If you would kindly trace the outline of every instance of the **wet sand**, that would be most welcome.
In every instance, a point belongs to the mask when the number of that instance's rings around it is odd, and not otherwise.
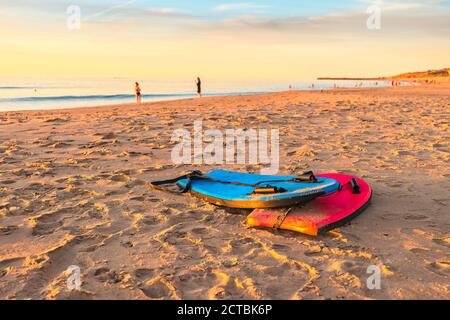
[[[219,97],[148,103],[138,107],[134,104],[81,109],[0,113],[0,298],[7,299],[449,299],[450,273],[450,197],[449,138],[450,82],[435,85],[374,89],[336,90],[325,92],[288,92],[249,96]],[[246,228],[244,224],[248,211],[221,209],[191,197],[170,195],[148,189],[148,181],[173,177],[190,170],[208,171],[219,166],[173,165],[170,156],[173,145],[169,139],[176,128],[192,129],[194,120],[203,119],[205,128],[280,128],[280,174],[298,174],[309,168],[317,172],[339,172],[357,175],[368,181],[375,191],[371,207],[350,224],[317,238],[289,232]],[[366,285],[367,269],[370,265],[381,265],[381,290],[369,290]],[[67,268],[73,264],[81,269],[81,290],[67,289]],[[229,165],[226,169],[257,172],[260,168],[254,165]]]

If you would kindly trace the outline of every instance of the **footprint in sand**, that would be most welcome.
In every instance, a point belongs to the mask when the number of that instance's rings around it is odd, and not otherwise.
[[[40,216],[36,218],[32,219],[32,223],[34,223],[32,234],[34,236],[39,236],[46,235],[54,233],[57,229],[61,227],[63,224],[62,220],[59,220],[55,215],[58,213],[51,213],[53,214],[48,214]]]
[[[429,219],[430,218],[424,215],[406,215],[404,218],[405,220],[420,221]]]
[[[121,282],[123,280],[123,276],[122,276],[115,271],[105,267],[97,268],[94,272],[94,277],[98,280],[105,283],[112,284]]]
[[[330,279],[334,286],[340,289],[341,290],[346,291],[350,289],[348,288],[356,289],[360,289],[364,286],[362,286],[361,278],[353,274],[346,272],[337,272],[336,275],[331,276]]]
[[[450,261],[436,261],[429,264],[428,263],[427,269],[439,275],[446,277],[450,275]]]
[[[116,134],[114,132],[110,132],[106,134],[95,134],[102,137],[100,138],[103,140],[109,140],[117,138]]]
[[[179,273],[176,277],[174,284],[177,289],[181,294],[181,298],[189,300],[192,299],[204,299],[208,298],[208,293],[209,289],[213,286],[217,280],[217,276],[210,271],[203,272],[197,271],[186,270]]]
[[[4,181],[0,181],[0,184],[8,185],[16,183],[16,181],[14,180],[2,180]]]
[[[146,198],[145,196],[138,196],[130,198],[131,201],[143,202]]]
[[[417,255],[421,255],[429,252],[430,251],[429,249],[417,248],[412,248],[410,249],[409,250],[409,251]]]
[[[355,243],[361,241],[361,238],[352,233],[350,233],[346,232],[345,235],[346,238],[351,241]],[[348,223],[347,225],[351,225],[353,223]],[[354,223],[356,222],[352,222]]]
[[[142,180],[138,179],[136,179],[134,180],[124,186],[129,189],[140,186],[146,185],[146,182]]]
[[[239,255],[244,255],[249,252],[253,249],[260,248],[262,247],[261,244],[257,243],[251,238],[244,238],[240,239],[237,239],[230,242],[231,249],[231,253]]]
[[[110,180],[116,182],[125,182],[129,181],[130,177],[126,175],[120,174],[116,174],[118,175],[114,175],[110,177]]]
[[[317,245],[312,245],[305,250],[304,254],[307,256],[313,256],[320,255],[322,253],[322,249],[321,246]]]
[[[450,237],[445,237],[443,238],[436,238],[432,240],[435,243],[439,245],[444,246],[448,248],[450,248]]]
[[[140,222],[148,226],[154,226],[159,224],[167,220],[166,219],[166,218],[160,215],[156,215],[158,216],[150,216],[143,218]]]
[[[397,214],[389,213],[385,214],[383,214],[380,218],[384,220],[395,220],[397,218]]]
[[[349,261],[344,261],[341,266],[342,270],[349,273],[359,276],[365,275],[367,270],[368,265],[367,262],[359,261],[353,261],[347,260]]]
[[[204,235],[209,233],[209,230],[208,229],[203,227],[198,227],[200,228],[195,228],[191,230],[193,234],[200,235]]]
[[[4,236],[9,235],[13,232],[18,229],[18,226],[11,226],[1,227],[0,225],[0,236]]]
[[[281,277],[283,276],[292,269],[292,266],[290,264],[286,263],[282,263],[282,264],[276,266],[270,267],[266,267],[266,269],[264,271],[265,274],[276,277]]]
[[[161,299],[165,298],[167,299],[171,298],[172,294],[172,292],[168,285],[163,282],[159,278],[155,278],[148,281],[140,288],[143,293],[149,298],[154,299]]]
[[[283,264],[284,265],[279,266],[284,278],[289,279],[289,282],[282,282],[278,281],[280,276],[275,272],[274,276],[270,275],[266,275],[266,284],[258,288],[258,290],[264,299],[275,300],[280,300],[297,299],[303,295],[309,290],[307,285],[310,279],[304,275],[303,271],[297,270],[291,266]],[[250,275],[253,277],[255,277],[254,271]]]
[[[183,212],[187,210],[188,208],[188,206],[184,203],[169,203],[165,206],[171,209],[173,209],[177,212]]]
[[[155,274],[155,270],[151,269],[143,268],[139,268],[138,270],[137,268],[134,272],[135,277],[140,281],[148,279],[154,277]]]

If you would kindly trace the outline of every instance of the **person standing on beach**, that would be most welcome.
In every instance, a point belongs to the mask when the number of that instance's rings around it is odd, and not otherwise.
[[[141,90],[138,82],[136,82],[135,85],[135,89],[137,104],[141,104]]]
[[[197,93],[200,99],[202,96],[202,90],[201,85],[202,85],[200,77],[197,77],[196,82],[197,89]]]

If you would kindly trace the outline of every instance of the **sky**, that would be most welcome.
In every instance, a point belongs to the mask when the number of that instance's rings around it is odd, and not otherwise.
[[[32,77],[37,76],[72,77],[143,77],[157,80],[184,79],[199,75],[205,78],[219,80],[303,80],[323,76],[370,76],[391,75],[404,72],[450,67],[450,0],[377,1],[363,0],[318,0],[314,1],[296,0],[225,1],[136,0],[0,0],[0,76]],[[375,5],[380,11],[380,29],[368,29],[367,20],[373,16]],[[68,27],[68,22],[76,21],[73,11],[67,9],[74,5],[80,9],[80,29]]]

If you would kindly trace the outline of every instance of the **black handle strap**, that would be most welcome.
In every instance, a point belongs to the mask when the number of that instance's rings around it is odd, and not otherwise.
[[[278,216],[272,228],[275,230],[279,230],[286,218],[293,209],[293,207],[291,207],[287,209],[282,211]]]
[[[192,180],[196,178],[202,177],[204,175],[199,171],[194,171],[190,173],[176,178],[166,180],[150,182],[150,185],[153,189],[170,193],[175,194],[182,194],[186,193],[190,191],[192,186]],[[184,180],[187,179],[187,183],[185,187],[180,191],[176,191],[162,187],[162,186],[172,184],[174,184],[181,180]]]
[[[358,183],[356,179],[354,178],[352,178],[350,182],[353,189],[353,193],[355,194],[359,194],[361,193],[359,184]]]
[[[255,187],[253,193],[251,194],[269,194],[282,193],[287,192],[287,190],[283,188],[274,186],[266,185],[268,186],[262,187]]]
[[[307,171],[295,178],[294,181],[299,182],[304,182],[317,183],[318,181],[313,172],[314,171]]]
[[[353,195],[354,194],[360,194],[361,192],[360,187],[356,179],[354,178],[351,179],[351,180],[340,187],[339,191],[341,191],[347,186],[351,186]]]
[[[253,184],[249,184],[238,182],[220,180],[208,177],[203,175],[201,171],[194,171],[190,173],[176,178],[166,180],[150,182],[150,185],[153,189],[170,193],[175,194],[181,194],[188,193],[191,189],[193,180],[198,179],[202,179],[225,184],[229,184],[242,186],[255,187],[254,193],[279,193],[286,192],[286,190],[282,188],[276,188],[272,190],[275,192],[270,192],[269,188],[275,188],[269,185],[259,187],[263,184],[267,184],[277,182],[302,182],[317,183],[319,182],[311,170],[302,174],[293,179],[287,180],[275,180],[261,181]],[[162,187],[162,186],[176,183],[181,180],[187,180],[186,186],[180,191],[176,191],[166,188]]]

